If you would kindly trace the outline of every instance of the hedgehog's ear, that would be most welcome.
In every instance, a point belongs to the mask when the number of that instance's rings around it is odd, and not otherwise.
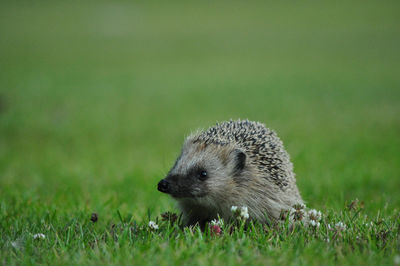
[[[241,172],[244,168],[246,164],[246,154],[242,151],[238,149],[236,149],[234,153],[235,155],[235,172]]]

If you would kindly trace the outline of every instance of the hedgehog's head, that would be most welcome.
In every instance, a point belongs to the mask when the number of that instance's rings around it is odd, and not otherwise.
[[[175,198],[181,198],[202,199],[207,198],[210,200],[216,200],[219,195],[226,193],[227,190],[234,189],[237,185],[237,181],[245,170],[246,166],[246,154],[240,149],[228,143],[218,142],[207,142],[190,136],[185,142],[181,153],[167,176],[158,183],[158,190],[169,194]]]

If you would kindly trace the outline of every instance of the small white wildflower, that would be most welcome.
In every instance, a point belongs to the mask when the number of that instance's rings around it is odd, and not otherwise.
[[[148,225],[150,228],[150,229],[154,230],[158,230],[159,228],[157,224],[153,221],[149,221]]]
[[[291,208],[290,213],[293,217],[293,220],[296,221],[300,221],[304,219],[305,217],[306,219],[304,220],[308,220],[307,219],[305,211],[302,206],[304,206],[305,205],[300,205],[300,208]]]
[[[249,218],[248,209],[246,206],[242,206],[240,209],[238,206],[232,206],[231,209],[232,212],[235,216],[236,217],[243,219],[247,219]]]
[[[249,218],[248,209],[246,206],[242,206],[244,207],[241,207],[240,214],[241,218],[246,219],[248,219]]]
[[[340,231],[345,231],[347,227],[346,224],[343,223],[343,222],[339,222],[335,224],[335,228]]]
[[[41,233],[38,233],[33,235],[33,239],[44,239],[47,237],[45,235]]]
[[[314,220],[310,220],[309,224],[314,227],[319,228],[320,224],[320,223]]]
[[[311,220],[313,220],[317,222],[321,220],[322,215],[321,212],[314,209],[313,209],[309,211],[308,212],[308,218]]]
[[[400,255],[395,255],[394,260],[394,264],[396,265],[400,265]]]
[[[310,225],[317,228],[320,226],[320,223],[322,216],[321,212],[314,209],[307,211],[305,216],[304,218],[304,222],[306,225]]]
[[[328,229],[331,230],[332,229],[330,225],[331,224],[327,224]]]
[[[215,225],[219,226],[223,226],[223,220],[221,219],[215,219],[211,221],[211,225],[215,226]]]

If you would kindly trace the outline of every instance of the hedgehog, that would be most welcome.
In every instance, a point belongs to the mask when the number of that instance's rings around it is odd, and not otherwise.
[[[282,142],[275,132],[269,129],[263,123],[244,120],[229,121],[219,123],[203,131],[199,131],[188,136],[185,140],[180,154],[165,178],[158,182],[158,191],[171,195],[178,203],[178,207],[182,211],[184,224],[188,226],[198,224],[203,227],[206,223],[212,220],[221,218],[226,221],[233,219],[232,206],[247,206],[250,219],[263,223],[273,220],[278,220],[283,211],[289,210],[294,206],[299,204],[303,205],[303,201],[298,190],[292,164]]]

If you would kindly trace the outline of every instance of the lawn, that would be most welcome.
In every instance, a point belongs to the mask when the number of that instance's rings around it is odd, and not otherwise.
[[[219,264],[372,265],[400,263],[400,1],[271,2],[207,1],[188,2],[70,1],[0,1],[0,263],[5,265],[22,264],[179,264],[196,265]],[[231,118],[246,118],[264,123],[279,134],[293,160],[299,189],[308,207],[323,212],[320,228],[297,226],[292,230],[283,222],[267,227],[259,224],[223,225],[221,236],[194,228],[180,228],[177,224],[161,220],[161,213],[168,211],[178,213],[174,200],[156,190],[157,182],[164,177],[179,153],[184,137],[194,131]],[[147,227],[150,219],[160,225],[157,231]],[[97,214],[97,222],[91,221],[92,212]],[[342,221],[347,228],[334,226]],[[46,238],[33,238],[41,232]]]

